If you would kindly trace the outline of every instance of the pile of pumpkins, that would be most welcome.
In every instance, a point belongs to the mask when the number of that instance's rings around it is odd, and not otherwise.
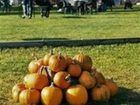
[[[107,101],[117,94],[118,91],[118,87],[116,83],[111,79],[106,79],[101,72],[97,71],[95,67],[93,67],[93,63],[91,57],[82,53],[76,55],[72,58],[67,55],[63,56],[60,52],[60,54],[55,54],[51,52],[47,54],[43,57],[44,58],[38,59],[37,58],[29,63],[28,68],[29,73],[25,76],[22,83],[19,83],[13,86],[12,91],[12,96],[14,101],[19,103],[23,105],[33,104],[36,105],[87,105],[89,101],[90,100],[94,102]]]

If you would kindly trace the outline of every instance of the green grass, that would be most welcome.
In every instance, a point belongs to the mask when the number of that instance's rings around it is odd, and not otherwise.
[[[92,15],[76,16],[74,15],[62,14],[55,13],[53,10],[48,19],[44,18],[41,18],[39,14],[35,15],[31,20],[29,19],[22,19],[17,15],[0,15],[0,41],[17,41],[30,40],[49,39],[47,40],[54,38],[59,39],[69,39],[67,40],[74,39],[84,39],[105,38],[115,38],[130,37],[128,38],[135,37],[139,37],[140,35],[140,30],[139,32],[140,26],[140,15],[139,7],[135,8],[134,6],[134,10],[128,10],[124,11],[121,7],[121,9],[114,9],[114,12],[96,13]]]
[[[126,44],[124,45],[110,45],[102,46],[104,45],[98,46],[77,47],[56,47],[54,48],[55,52],[61,51],[63,55],[64,54],[66,53],[73,57],[74,55],[79,53],[80,52],[87,54],[92,57],[93,61],[93,66],[95,67],[104,74],[106,78],[109,77],[113,77],[114,81],[117,82],[117,83],[120,88],[118,95],[112,100],[113,105],[139,105],[140,103],[139,99],[140,95],[140,48],[140,44]],[[42,48],[31,48],[25,49],[27,48],[11,49],[1,49],[0,54],[0,101],[0,105],[18,105],[17,103],[13,103],[12,99],[11,98],[11,90],[14,84],[18,83],[23,81],[23,78],[27,72],[28,72],[27,67],[30,61],[32,60],[31,53],[35,52],[37,56],[41,58],[42,57],[46,54],[47,54],[50,48],[48,47],[44,47]],[[100,105],[105,105],[103,104],[97,104]]]
[[[21,41],[25,40],[54,39],[63,39],[72,40],[76,39],[107,38],[124,38],[139,37],[140,35],[140,11],[135,11],[135,7],[134,10],[130,10],[124,11],[121,9],[117,9],[112,12],[98,13],[91,15],[86,15],[78,17],[74,15],[63,14],[59,14],[52,11],[50,18],[46,19],[47,18],[41,18],[38,14],[30,20],[28,19],[22,19],[17,15],[0,15],[0,42],[5,41]],[[54,47],[55,53],[60,51],[64,54],[66,53],[73,57],[77,53],[82,52],[92,57],[93,61],[93,66],[95,67],[105,75],[105,77],[113,78],[120,88],[118,95],[112,99],[112,105],[139,105],[140,103],[139,99],[140,95],[140,43],[136,44],[112,45],[89,46],[83,47]],[[20,105],[12,101],[11,94],[11,90],[14,85],[15,84],[23,81],[23,78],[28,71],[27,67],[29,63],[32,59],[31,54],[35,52],[38,57],[42,57],[49,52],[50,48],[45,46],[41,48],[29,48],[7,49],[0,49],[0,105]],[[97,105],[104,105],[103,103]]]

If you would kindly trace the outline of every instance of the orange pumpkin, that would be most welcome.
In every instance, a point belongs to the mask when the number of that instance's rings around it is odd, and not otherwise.
[[[110,91],[108,87],[104,85],[98,85],[92,89],[91,95],[93,100],[96,101],[106,101],[110,99]]]
[[[88,89],[92,88],[96,85],[96,81],[95,77],[91,76],[91,74],[87,71],[83,71],[79,79],[80,84],[82,85]]]
[[[111,95],[111,96],[115,96],[118,92],[118,87],[116,83],[114,82],[112,82],[114,81],[110,79],[106,79],[106,81],[105,85],[109,88]]]
[[[68,72],[62,71],[58,72],[57,72],[54,77],[53,80],[55,85],[62,89],[66,89],[70,86],[70,82],[69,77],[70,76]]]
[[[83,70],[89,70],[90,71],[92,67],[92,59],[87,55],[85,55],[82,53],[77,55],[74,57],[74,61],[75,59],[81,66]]]
[[[69,66],[72,62],[72,58],[70,56],[66,55],[64,57],[66,61],[66,65]]]
[[[87,91],[85,87],[81,85],[73,85],[75,86],[70,86],[66,91],[66,98],[67,102],[71,105],[86,105],[86,104],[88,100],[88,95]]]
[[[80,65],[75,63],[76,62],[71,62],[73,63],[69,65],[67,70],[70,75],[74,77],[79,77],[81,73],[82,72],[81,67]]]
[[[50,50],[50,53],[45,55],[43,59],[43,64],[46,66],[50,65],[49,64],[49,60],[52,55],[54,55],[53,52],[53,50]]]
[[[55,72],[57,72],[65,70],[65,69],[67,65],[66,66],[66,61],[64,57],[60,54],[56,55],[52,55],[49,60],[49,67],[48,65],[49,70],[51,70]]]
[[[32,73],[37,73],[41,66],[43,66],[43,60],[41,59],[37,60],[34,60],[29,63],[28,68],[29,72]]]
[[[105,84],[105,78],[101,72],[96,71],[94,76],[95,76],[97,83],[98,84]]]
[[[41,99],[43,104],[46,105],[61,105],[62,100],[63,98],[63,94],[61,89],[52,85],[51,86],[43,88],[41,92]]]
[[[14,86],[12,89],[12,95],[14,102],[18,102],[19,100],[19,96],[20,92],[26,89],[24,84],[23,83],[19,83],[15,85]]]
[[[25,87],[28,88],[29,88],[32,89],[30,88],[39,89],[40,90],[46,86],[50,85],[49,84],[49,80],[47,76],[35,73],[31,73],[33,74],[27,74],[24,78]]]
[[[20,104],[25,105],[31,104],[35,104],[35,105],[39,103],[41,98],[41,95],[39,91],[35,89],[25,89],[27,90],[23,90],[20,94],[19,96],[19,100]]]

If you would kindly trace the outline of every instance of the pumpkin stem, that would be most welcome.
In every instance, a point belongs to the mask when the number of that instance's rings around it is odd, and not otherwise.
[[[91,76],[95,76],[96,72],[96,68],[92,68],[91,71],[90,75],[91,73]]]
[[[51,82],[50,87],[54,87],[54,82]]]
[[[62,59],[62,54],[63,53],[59,52],[59,58]]]
[[[96,87],[97,86],[99,89],[101,86],[101,84],[97,83]]]
[[[43,75],[43,71],[44,69],[48,77],[49,75],[47,71],[47,67],[45,66],[41,66],[38,73],[42,75]]]
[[[36,54],[34,53],[32,53],[31,56],[36,60],[38,60],[38,58]]]
[[[50,49],[50,55],[53,55],[53,51],[54,53],[53,49]]]
[[[53,77],[54,79],[55,72],[53,72],[53,71],[48,69],[47,67],[46,70],[47,68],[47,72],[49,76],[51,82],[53,82]]]
[[[76,60],[72,60],[72,64],[78,64]]]
[[[65,78],[66,81],[69,81],[71,76],[70,75],[69,73]]]

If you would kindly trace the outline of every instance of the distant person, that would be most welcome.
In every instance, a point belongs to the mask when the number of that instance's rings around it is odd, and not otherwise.
[[[28,17],[30,20],[32,18],[32,14],[33,4],[33,0],[23,0],[22,2],[23,14],[22,18]]]
[[[40,6],[41,10],[41,17],[45,16],[47,19],[49,17],[50,11],[52,7],[52,5],[50,1],[48,0],[35,0],[35,3]]]
[[[125,5],[124,3],[124,9],[131,8],[129,9],[133,9],[132,6],[133,6],[131,0],[126,0],[124,1]]]
[[[8,0],[3,0],[4,5],[3,6],[3,11],[6,12],[10,11],[10,1]]]
[[[3,8],[4,4],[5,3],[1,0],[0,1],[0,10]]]

